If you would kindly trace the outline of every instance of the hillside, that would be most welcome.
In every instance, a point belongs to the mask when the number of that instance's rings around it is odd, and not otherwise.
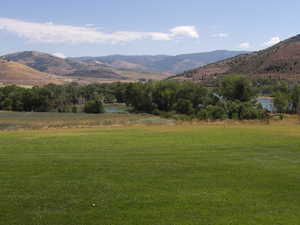
[[[181,72],[205,64],[240,54],[245,52],[217,51],[205,53],[171,56],[162,55],[152,56],[125,56],[119,55],[103,57],[93,57],[71,58],[63,59],[50,54],[33,51],[25,51],[2,56],[0,59],[25,65],[32,68],[37,72],[56,75],[66,77],[61,79],[69,79],[84,83],[99,82],[107,82],[120,81],[129,82],[143,79],[160,80],[164,79],[175,74],[179,71]]]
[[[54,83],[59,84],[63,83],[60,78],[59,76],[52,75],[38,71],[25,65],[19,63],[13,62],[9,62],[5,60],[0,60],[0,84],[7,84],[28,85],[42,85],[50,83]]]
[[[258,77],[278,77],[288,79],[300,79],[300,35],[296,36],[281,42],[267,49],[261,51],[245,54],[211,64],[192,70],[186,72],[178,76],[177,79],[190,79],[196,81],[202,81],[214,79],[221,75],[232,74],[243,74]]]
[[[60,58],[49,54],[33,51],[27,51],[25,52],[21,52],[7,55],[0,57],[3,59],[21,63],[28,66],[40,71],[43,72],[59,75],[76,76],[83,76],[99,78],[103,78],[122,79],[120,80],[126,79],[117,73],[111,68],[105,65],[98,63],[89,63],[77,62],[67,59]]]
[[[25,52],[20,52],[3,56],[1,57],[2,59],[17,62],[26,65],[35,69],[42,72],[59,75],[86,78],[105,79],[117,81],[128,80],[136,80],[144,78],[145,79],[149,78],[154,79],[162,79],[167,77],[167,75],[143,73],[139,73],[134,71],[125,70],[123,71],[108,65],[103,62],[82,62],[77,60],[67,59],[60,58],[49,54],[33,51],[27,51]]]
[[[165,73],[175,74],[183,72],[187,70],[218,61],[245,53],[245,51],[230,51],[220,50],[218,51],[209,52],[190,54],[186,54],[174,56],[162,55],[147,55],[135,56],[115,55],[99,57],[89,57],[69,58],[78,62],[99,62],[104,63],[114,68],[138,72]]]

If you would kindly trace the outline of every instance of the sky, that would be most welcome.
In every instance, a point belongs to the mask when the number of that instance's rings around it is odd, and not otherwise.
[[[300,24],[299,16],[300,0],[253,0],[249,1],[233,0],[211,0],[207,1],[199,0],[75,0],[10,0],[1,2],[0,15],[0,55],[22,51],[34,50],[54,54],[60,57],[99,56],[116,54],[135,55],[154,55],[161,54],[172,55],[220,50],[241,50],[254,51],[266,48],[277,43],[282,40],[297,35]]]

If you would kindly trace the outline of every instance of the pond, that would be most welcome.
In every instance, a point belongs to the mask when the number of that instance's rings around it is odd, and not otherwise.
[[[130,109],[125,105],[106,105],[105,108],[105,112],[110,113],[117,113],[122,112],[126,112]]]

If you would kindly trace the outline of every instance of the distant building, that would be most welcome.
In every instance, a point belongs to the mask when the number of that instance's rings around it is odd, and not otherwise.
[[[261,104],[262,107],[268,111],[272,113],[276,113],[276,109],[274,105],[274,98],[272,97],[268,97],[260,96],[262,97],[258,97],[257,100],[258,103]]]

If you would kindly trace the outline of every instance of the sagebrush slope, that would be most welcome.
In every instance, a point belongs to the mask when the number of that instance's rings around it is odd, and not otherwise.
[[[298,35],[282,42],[267,49],[261,51],[245,54],[221,61],[204,66],[193,70],[188,71],[181,75],[176,78],[181,79],[191,79],[195,81],[199,81],[213,79],[221,75],[232,74],[242,74],[261,77],[277,77],[291,79],[300,79],[300,35]]]

